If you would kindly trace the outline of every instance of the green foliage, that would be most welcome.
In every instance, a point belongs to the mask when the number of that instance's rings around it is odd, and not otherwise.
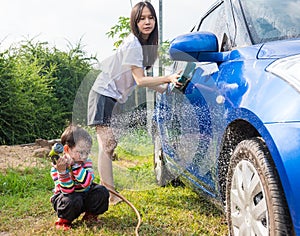
[[[227,235],[227,227],[225,223],[225,217],[219,209],[209,202],[203,196],[199,196],[188,188],[167,186],[163,188],[155,186],[148,187],[146,182],[139,179],[135,181],[134,191],[119,187],[118,189],[122,195],[126,197],[137,209],[140,213],[142,218],[142,224],[139,230],[140,235]],[[36,168],[24,170],[18,170],[12,169],[7,171],[6,174],[0,174],[0,232],[10,235],[64,235],[67,233],[55,229],[54,224],[57,217],[49,201],[49,199],[52,194],[51,190],[54,186],[50,176],[50,162],[48,167]],[[110,206],[108,211],[98,217],[102,223],[92,224],[86,224],[81,221],[81,216],[73,222],[73,227],[68,234],[73,235],[134,235],[134,231],[137,223],[137,219],[135,214],[131,208],[123,202],[115,206]],[[129,154],[123,156],[124,160],[130,160],[135,161],[133,166],[128,168],[131,172],[140,173],[146,173],[151,174],[152,158],[148,156],[138,157]],[[123,161],[115,161],[113,165],[119,165],[125,168],[129,163],[120,163]],[[126,175],[123,175],[123,179],[130,178]]]
[[[111,28],[106,34],[108,37],[109,38],[117,38],[117,40],[118,41],[114,42],[114,47],[117,48],[119,47],[123,40],[125,38],[129,35],[130,31],[130,18],[128,17],[119,16],[118,23],[112,27]]]
[[[173,61],[170,59],[168,49],[169,51],[170,43],[167,39],[166,41],[163,41],[160,47],[159,54],[159,59],[161,60],[161,64],[165,66],[169,66],[172,65]]]
[[[136,159],[136,156],[149,156],[153,154],[153,146],[152,139],[149,134],[146,128],[146,127],[139,128],[139,129],[135,128],[131,128],[127,127],[127,132],[122,135],[118,141],[118,145],[119,151],[130,154],[130,156],[134,156]]]
[[[4,196],[11,196],[20,198],[24,198],[31,197],[38,192],[45,192],[50,191],[53,187],[53,182],[51,178],[49,168],[40,169],[36,168],[32,169],[28,168],[24,170],[13,169],[9,169],[6,174],[0,173],[0,195]]]
[[[92,68],[92,63],[96,59],[93,57],[86,57],[79,44],[75,47],[66,52],[61,51],[55,48],[50,49],[46,42],[39,42],[28,41],[21,42],[19,46],[13,47],[6,51],[0,54],[0,90],[1,94],[0,101],[0,144],[15,144],[31,142],[38,138],[50,139],[59,137],[67,122],[71,122],[73,105],[77,90],[85,76]]]
[[[73,103],[73,107],[72,122],[77,124],[86,125],[87,114],[88,96],[91,88],[100,71],[95,69],[90,70],[85,76],[84,80],[82,80],[80,85],[78,89]]]

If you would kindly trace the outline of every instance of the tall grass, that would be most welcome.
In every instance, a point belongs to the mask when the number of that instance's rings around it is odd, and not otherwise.
[[[122,149],[125,145],[130,146],[135,154],[144,149],[142,145],[136,146],[132,139],[122,139],[117,150],[119,159],[114,162],[114,171],[116,183],[121,194],[134,204],[141,214],[143,222],[139,230],[140,235],[227,235],[227,228],[222,213],[203,197],[199,196],[188,188],[168,186],[164,188],[159,188],[154,184],[151,155],[133,155],[126,150]],[[50,176],[50,160],[39,160],[44,163],[38,168],[29,168],[24,170],[16,169],[9,169],[4,173],[0,173],[0,234],[19,235],[65,235],[65,232],[57,231],[54,226],[56,215],[50,204],[49,199],[52,194],[53,183]],[[123,203],[110,207],[108,211],[99,217],[102,223],[88,225],[80,221],[81,217],[74,221],[70,234],[77,235],[134,235],[134,230],[137,223],[136,215],[128,205]],[[117,166],[121,168],[126,172],[118,172]],[[93,159],[97,158],[94,153]]]
[[[58,137],[66,123],[71,121],[72,116],[73,102],[79,87],[90,71],[88,80],[94,80],[97,74],[92,65],[97,62],[95,57],[88,57],[79,44],[67,51],[61,51],[56,48],[50,48],[47,42],[33,42],[33,39],[20,43],[3,52],[0,52],[0,109],[1,113],[0,118],[0,144],[10,145],[23,143],[34,142],[36,138],[53,139]],[[82,108],[86,110],[86,104],[88,92],[86,92],[83,99]],[[81,122],[85,122],[85,116],[80,116]]]

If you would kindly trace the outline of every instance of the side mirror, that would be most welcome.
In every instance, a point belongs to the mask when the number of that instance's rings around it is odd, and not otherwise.
[[[181,35],[172,40],[170,45],[169,52],[171,59],[179,61],[207,62],[218,62],[223,61],[223,54],[218,52],[218,42],[217,38],[213,33],[207,32],[194,32],[182,35]]]

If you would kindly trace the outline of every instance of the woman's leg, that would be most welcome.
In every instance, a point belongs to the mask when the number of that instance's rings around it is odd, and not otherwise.
[[[117,143],[113,134],[112,129],[111,127],[107,126],[97,126],[96,128],[98,144],[99,144],[98,161],[98,169],[100,177],[101,184],[105,186],[106,188],[111,189],[115,191],[113,175],[112,161],[112,157],[115,149],[117,145]],[[116,195],[110,194],[110,198],[109,199],[110,205],[114,205],[123,200],[119,199]]]

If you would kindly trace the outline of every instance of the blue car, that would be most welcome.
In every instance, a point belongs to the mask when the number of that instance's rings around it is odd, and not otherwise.
[[[169,87],[169,91],[157,96],[152,129],[155,151],[154,157],[155,171],[158,184],[163,186],[170,180],[177,178],[197,191],[205,194],[225,209],[230,235],[300,235],[300,60],[300,4],[298,0],[223,0],[216,2],[189,33],[178,36],[171,43],[169,51],[171,58],[174,62],[173,71],[183,70],[181,80],[183,85],[179,88]]]

